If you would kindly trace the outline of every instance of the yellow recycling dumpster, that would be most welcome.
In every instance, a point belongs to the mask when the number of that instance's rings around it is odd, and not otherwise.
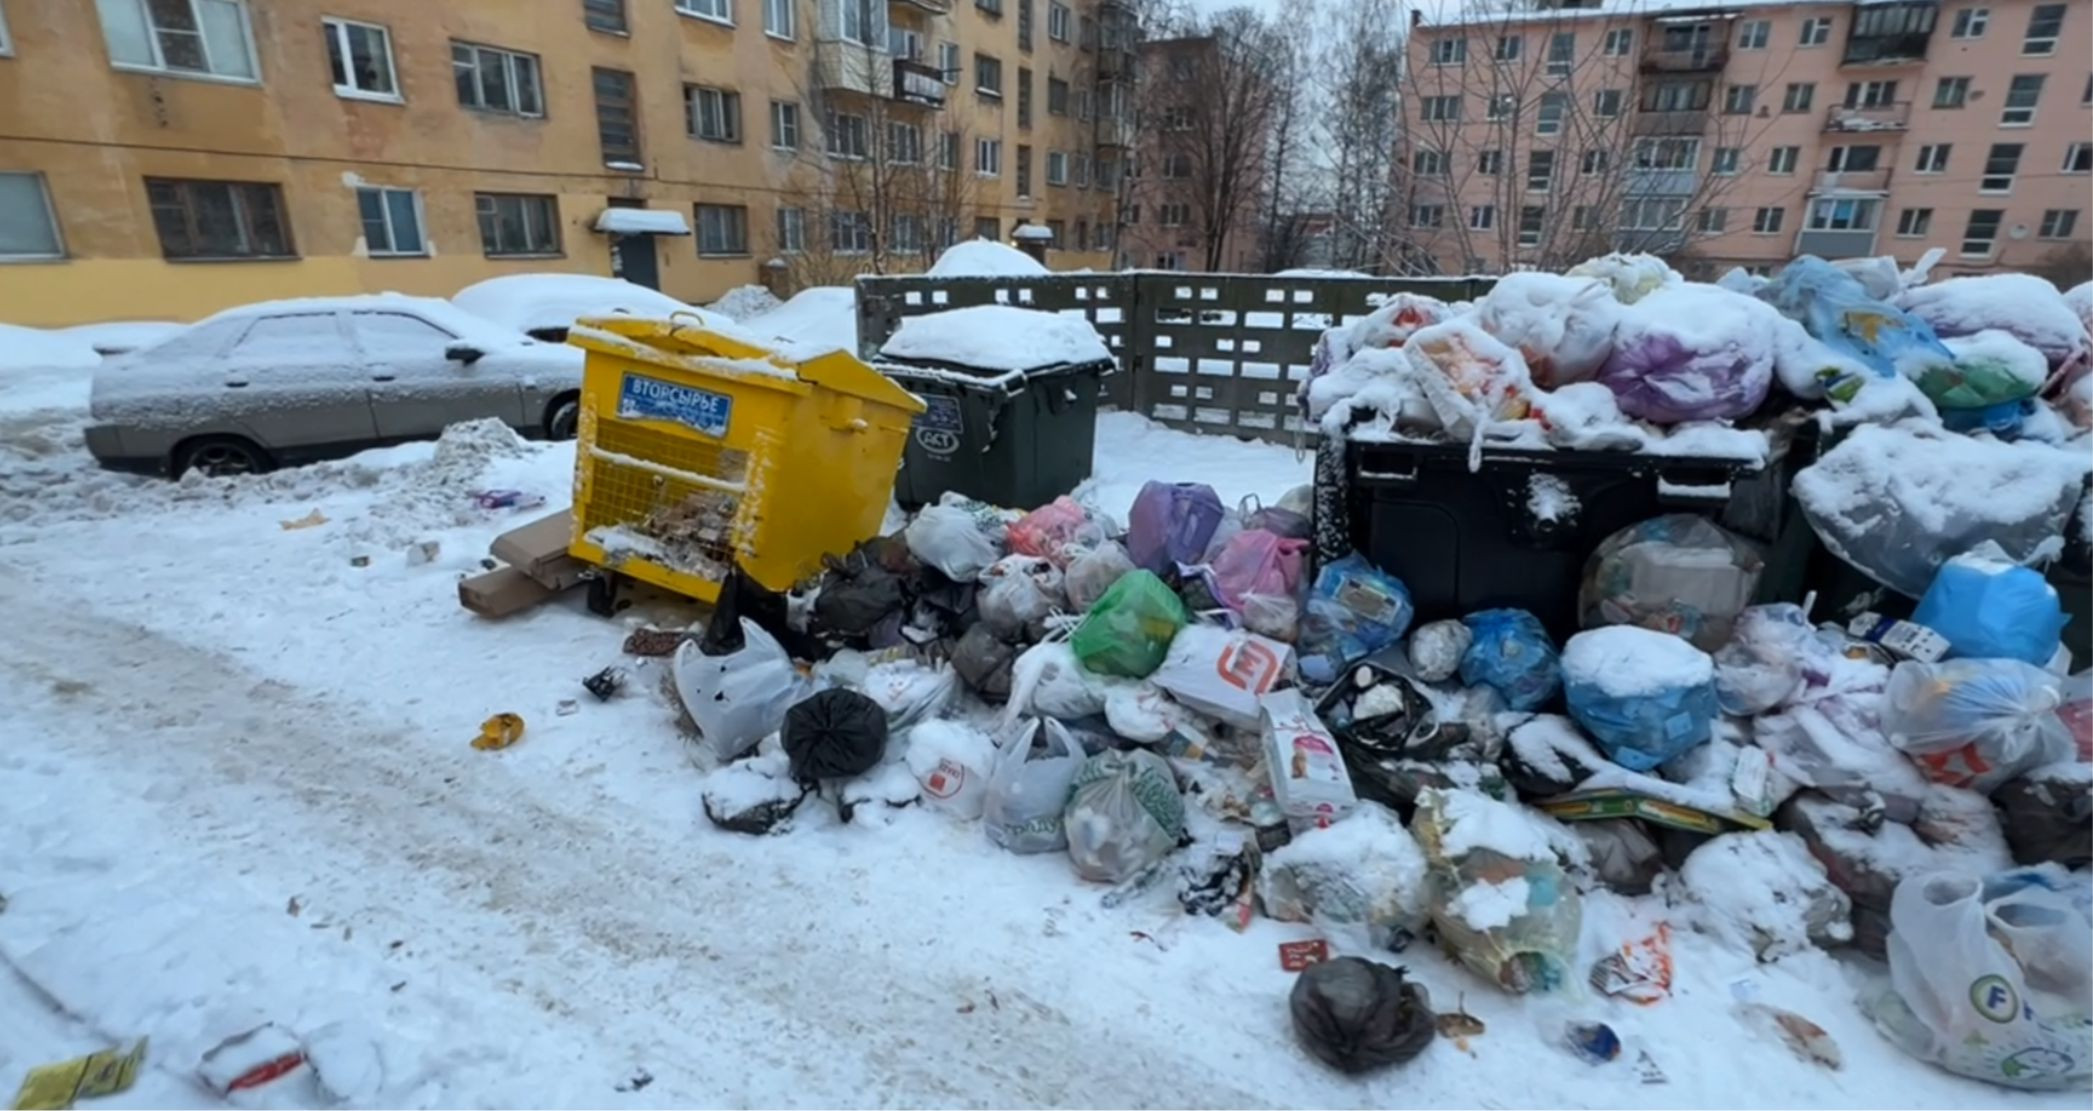
[[[838,350],[800,361],[688,321],[613,316],[578,320],[567,341],[586,350],[576,453],[573,556],[701,601],[716,601],[723,581],[737,564],[765,588],[781,591],[820,570],[824,554],[840,554],[877,533],[887,508],[912,419],[925,405],[850,354]]]

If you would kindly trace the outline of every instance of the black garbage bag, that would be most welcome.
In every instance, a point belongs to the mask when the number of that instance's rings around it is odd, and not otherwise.
[[[816,661],[826,659],[833,652],[819,640],[791,627],[789,619],[790,606],[786,594],[763,587],[737,565],[723,580],[719,596],[698,645],[703,655],[716,657],[733,654],[744,647],[740,619],[747,618],[769,632],[790,655],[797,659]]]
[[[1289,1005],[1296,1038],[1311,1055],[1344,1073],[1358,1073],[1407,1062],[1419,1055],[1436,1035],[1436,1019],[1429,1006],[1428,992],[1420,985],[1405,981],[1406,970],[1353,957],[1342,957],[1307,968],[1292,988]]]
[[[1022,649],[997,639],[985,623],[976,623],[962,635],[952,650],[950,660],[957,674],[966,686],[985,701],[996,704],[1007,701],[1011,688],[1013,664]]]
[[[862,549],[841,560],[830,560],[812,611],[810,630],[817,635],[849,640],[868,637],[881,622],[905,609],[909,603],[902,579],[862,553]]]
[[[1506,780],[1522,798],[1545,799],[1568,792],[1609,765],[1571,719],[1558,714],[1538,714],[1512,729],[1498,761]]]
[[[860,692],[829,688],[794,705],[785,716],[781,737],[793,779],[801,783],[861,775],[880,763],[888,736],[886,713],[880,705]]]
[[[2000,812],[2002,830],[2016,863],[2027,866],[2052,861],[2074,870],[2093,862],[2093,782],[2078,774],[2047,774],[2048,768],[2038,769],[1995,790],[1991,800]],[[2073,772],[2075,765],[2055,765],[2059,773]]]

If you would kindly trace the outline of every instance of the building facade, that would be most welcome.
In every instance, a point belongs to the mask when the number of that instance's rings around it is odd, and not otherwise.
[[[1212,34],[1144,42],[1140,48],[1139,82],[1123,87],[1131,102],[1108,105],[1116,118],[1125,119],[1133,147],[1122,215],[1120,266],[1141,269],[1259,272],[1258,216],[1262,213],[1262,168],[1266,131],[1241,87],[1250,79],[1239,60],[1224,58],[1222,44]]]
[[[1764,270],[1803,252],[1838,258],[1887,254],[1910,264],[1931,247],[1944,248],[1939,274],[2075,270],[2093,232],[2086,220],[2093,180],[2093,0],[1876,0],[1866,3],[1741,3],[1702,6],[1628,1],[1595,8],[1515,11],[1414,26],[1407,63],[1401,222],[1417,267],[1452,272],[1557,265],[1608,249],[1648,250],[1708,277],[1734,265]]]
[[[1113,0],[55,0],[0,0],[0,321],[49,326],[113,317],[191,319],[233,304],[274,297],[390,290],[441,296],[496,274],[551,270],[627,277],[699,304],[747,282],[781,287],[840,280],[867,269],[914,271],[957,237],[1010,237],[1023,223],[1051,228],[1050,266],[1110,265],[1126,128],[1100,111],[1112,83],[1132,79],[1132,13]]]

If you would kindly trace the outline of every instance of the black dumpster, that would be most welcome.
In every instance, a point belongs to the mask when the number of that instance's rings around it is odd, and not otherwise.
[[[1103,377],[1114,369],[1111,360],[1043,366],[1016,372],[986,370],[924,360],[901,361],[887,358],[874,367],[926,402],[927,411],[915,419],[895,488],[896,499],[906,508],[934,502],[947,490],[998,506],[1029,509],[1068,493],[1090,476],[1098,401]]]

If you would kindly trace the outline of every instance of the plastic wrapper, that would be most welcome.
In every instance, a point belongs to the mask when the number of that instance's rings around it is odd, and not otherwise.
[[[1625,895],[1647,895],[1665,868],[1661,848],[1638,820],[1624,818],[1575,822],[1571,829],[1585,844],[1590,855],[1594,874],[1608,890]]]
[[[1607,283],[1617,300],[1623,304],[1633,304],[1660,290],[1681,284],[1684,278],[1662,259],[1648,254],[1615,252],[1583,260],[1566,271],[1567,276],[1597,278]]]
[[[981,530],[975,517],[959,507],[941,504],[924,507],[903,532],[908,549],[918,560],[937,569],[954,581],[972,580],[1001,556],[996,547]]]
[[[1302,674],[1315,683],[1332,682],[1344,666],[1398,641],[1408,629],[1415,611],[1408,591],[1401,582],[1354,554],[1324,565],[1316,578],[1300,623],[1299,646]]]
[[[953,668],[967,688],[987,702],[998,704],[1007,699],[1011,692],[1014,664],[1021,649],[996,637],[985,623],[977,623],[966,631],[954,645],[950,657]]]
[[[1289,1011],[1296,1039],[1313,1057],[1342,1072],[1355,1074],[1409,1062],[1424,1051],[1436,1035],[1436,1022],[1425,987],[1405,980],[1405,970],[1354,957],[1342,957],[1310,966],[1299,975],[1289,996]]]
[[[1460,828],[1471,821],[1493,828],[1511,806],[1469,792],[1425,790],[1411,827],[1426,858],[1432,885],[1431,917],[1444,947],[1465,966],[1484,979],[1514,993],[1555,990],[1570,982],[1582,918],[1581,901],[1557,857],[1545,845],[1501,845]],[[1512,821],[1525,822],[1514,810]]]
[[[1168,570],[1175,564],[1199,563],[1224,515],[1222,503],[1210,486],[1193,483],[1172,484],[1150,481],[1143,486],[1131,509],[1125,541],[1126,550],[1137,567],[1159,574]]]
[[[1467,318],[1456,318],[1418,331],[1402,349],[1417,382],[1448,436],[1476,440],[1491,422],[1522,419],[1529,413],[1534,387],[1527,366],[1518,351],[1487,333]]]
[[[1078,503],[1065,495],[1030,512],[1009,526],[1007,540],[1011,552],[1050,559],[1058,566],[1065,566],[1071,553],[1069,549],[1095,546],[1105,540],[1105,529],[1093,521],[1088,512]]]
[[[1764,562],[1757,547],[1697,514],[1673,514],[1646,520],[1617,531],[1600,544],[1586,563],[1578,602],[1584,627],[1624,624],[1675,634],[1710,652],[1730,639],[1733,622],[1755,593]]]
[[[1659,424],[1740,418],[1754,412],[1765,400],[1773,379],[1776,333],[1760,315],[1778,317],[1758,301],[1711,286],[1684,285],[1660,289],[1623,312],[1611,354],[1596,379],[1613,391],[1623,414]]]
[[[939,713],[955,693],[960,681],[951,666],[932,667],[911,658],[884,661],[870,666],[855,684],[886,712],[890,734],[898,734]]]
[[[1252,595],[1292,597],[1299,593],[1308,543],[1305,539],[1289,539],[1261,529],[1244,529],[1228,541],[1211,562],[1216,589],[1224,603],[1239,611],[1246,597]]]
[[[1882,723],[1890,742],[1913,758],[1932,781],[1986,794],[2029,768],[2070,758],[2073,748],[2069,734],[2055,712],[2063,699],[2059,677],[2021,661],[2005,659],[1956,659],[1934,664],[1904,661],[1893,670],[1883,698]]]
[[[1104,690],[1104,714],[1108,725],[1116,736],[1141,744],[1156,744],[1170,736],[1184,712],[1155,682],[1100,678],[1096,681]]]
[[[1736,617],[1729,640],[1713,653],[1717,699],[1724,713],[1742,716],[1761,714],[1789,701],[1811,683],[1827,683],[1833,663],[1831,648],[1818,636],[1802,607],[1789,603],[1773,603],[1745,607]]]
[[[1024,854],[1060,851],[1066,847],[1065,814],[1076,777],[1086,757],[1058,720],[1027,719],[1000,744],[982,808],[983,827],[991,841],[1010,852]]]
[[[1092,672],[1143,679],[1161,666],[1171,642],[1188,618],[1183,604],[1175,593],[1152,573],[1140,570],[1122,577],[1096,602],[1070,641],[1077,660]]]
[[[1942,566],[1913,612],[1912,621],[1942,635],[1949,643],[1949,658],[2012,659],[2039,666],[2047,664],[2058,648],[2067,619],[2056,591],[2039,572],[2007,561],[1994,546],[1951,559]]]
[[[739,650],[717,656],[704,655],[697,642],[686,641],[679,646],[671,669],[678,694],[699,730],[703,747],[716,761],[727,762],[751,748],[782,725],[789,710],[809,693],[810,685],[774,637],[760,625],[741,618],[742,645]]]
[[[1923,393],[1944,412],[1976,410],[2015,404],[2034,395],[2049,377],[2049,365],[2042,353],[2006,333],[1989,329],[1967,336],[1943,341],[1953,360],[1948,363],[1930,362],[1909,372]]]
[[[1086,879],[1115,884],[1125,882],[1159,864],[1176,846],[1183,831],[1184,815],[1183,803],[1167,761],[1151,752],[1139,751],[1106,751],[1088,758],[1075,776],[1064,818],[1069,854],[1077,872]]]
[[[1762,714],[1751,721],[1755,744],[1772,757],[1774,769],[1787,778],[1847,804],[1879,807],[1890,821],[1913,822],[1926,795],[1928,781],[1913,762],[1884,737],[1872,715],[1857,714],[1841,697],[1793,706],[1778,713]]]
[[[1294,655],[1291,646],[1253,634],[1206,625],[1187,625],[1173,640],[1163,665],[1153,674],[1153,683],[1187,707],[1243,729],[1258,729],[1263,718],[1259,698],[1292,676]]]
[[[1429,682],[1444,682],[1458,671],[1461,661],[1474,639],[1472,631],[1462,621],[1450,619],[1427,623],[1412,632],[1408,647],[1408,656],[1419,678]]]
[[[1422,928],[1429,906],[1425,859],[1415,840],[1390,810],[1372,803],[1360,803],[1353,813],[1325,827],[1306,830],[1266,856],[1257,881],[1267,915],[1279,920],[1311,923],[1341,948],[1355,952],[1402,947]]]
[[[1916,378],[1953,366],[1954,359],[1927,322],[1869,294],[1856,277],[1821,259],[1808,255],[1788,263],[1756,296],[1803,326],[1808,335],[1840,354],[1860,362],[1878,376],[1889,377],[1902,371]],[[1833,385],[1826,392],[1840,400],[1850,400],[1852,394]]]
[[[1999,788],[1992,797],[2000,813],[2002,829],[2016,863],[2027,865],[2049,862],[2080,870],[2093,863],[2093,765],[2076,762],[2045,765]]]
[[[1888,951],[1891,989],[1877,1003],[1873,1017],[1887,1038],[1905,1052],[1955,1073],[2007,1087],[2031,1090],[2083,1089],[2093,1075],[2093,1023],[2087,1020],[2093,969],[2093,895],[2085,878],[2052,867],[2019,869],[1985,877],[1943,872],[1908,880],[1898,888],[1892,904]]]
[[[826,560],[827,566],[810,615],[810,630],[851,641],[868,637],[882,622],[903,611],[908,603],[904,573],[888,565],[888,554],[893,547],[900,546],[900,555],[907,556],[906,547],[882,537],[861,545],[843,558]],[[905,567],[915,561],[912,557],[897,561]]]
[[[1063,572],[1044,556],[1012,555],[997,561],[983,572],[977,602],[980,618],[997,636],[1009,640],[1037,639],[1044,634],[1046,619],[1065,604]]]
[[[1710,740],[1718,713],[1712,658],[1677,637],[1627,625],[1585,631],[1570,639],[1563,652],[1565,699],[1571,715],[1610,759],[1631,771],[1646,772]]]
[[[1240,617],[1244,628],[1263,636],[1289,644],[1298,640],[1302,604],[1294,597],[1250,594],[1243,597]]]
[[[1010,691],[1004,711],[1003,727],[1013,727],[1018,717],[1027,712],[1068,721],[1102,713],[1105,693],[1096,677],[1082,667],[1067,641],[1047,641],[1025,650],[1013,665]]]
[[[1270,532],[1284,539],[1299,540],[1310,539],[1312,532],[1312,522],[1305,511],[1275,505],[1256,508],[1244,516],[1244,526],[1245,530],[1261,530]]]
[[[1487,333],[1519,350],[1536,386],[1546,389],[1593,378],[1610,354],[1621,308],[1608,282],[1594,278],[1568,277],[1537,271],[1506,274],[1476,305],[1476,319]]]
[[[1095,546],[1072,553],[1064,575],[1064,588],[1072,611],[1086,614],[1108,590],[1135,567],[1125,548],[1116,541],[1105,541]]]
[[[1533,711],[1551,699],[1560,688],[1562,674],[1557,649],[1539,620],[1526,610],[1496,609],[1472,613],[1462,620],[1472,634],[1472,641],[1460,661],[1459,674],[1464,685],[1487,685],[1504,698],[1507,708],[1517,711]]]

